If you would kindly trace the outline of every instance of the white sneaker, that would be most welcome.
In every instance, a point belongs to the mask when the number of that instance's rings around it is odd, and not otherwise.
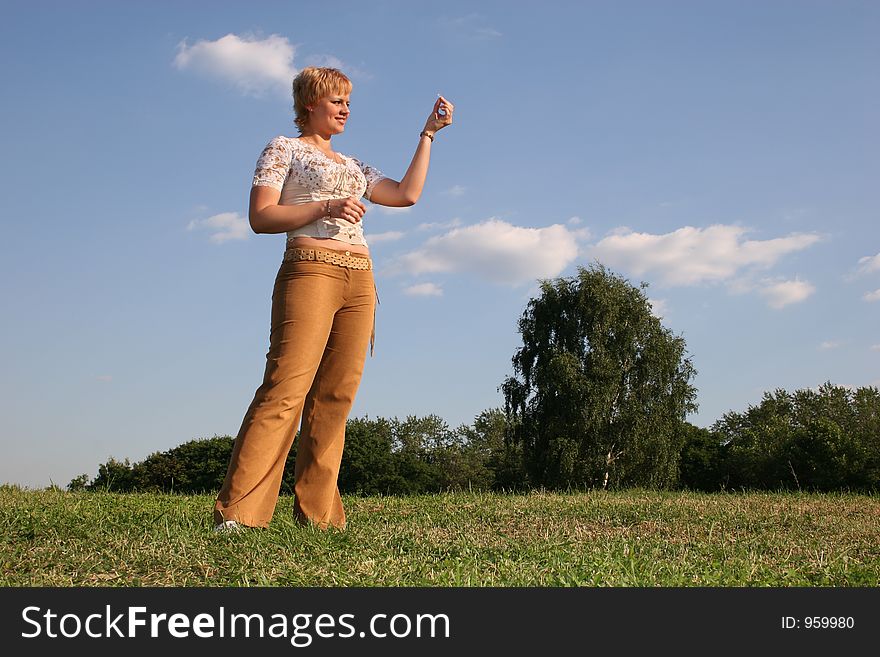
[[[238,531],[241,527],[237,521],[233,520],[227,520],[216,524],[214,528],[214,532],[225,532]]]

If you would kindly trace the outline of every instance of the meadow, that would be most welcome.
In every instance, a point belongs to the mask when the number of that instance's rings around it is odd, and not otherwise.
[[[219,534],[212,532],[211,495],[151,494],[30,490],[0,485],[0,585],[7,587],[38,586],[105,586],[452,587],[602,587],[877,586],[880,582],[880,499],[868,495],[788,493],[716,493],[635,491],[505,494],[459,492],[410,497],[344,497],[349,523],[346,531],[323,531],[298,525],[291,520],[292,498],[282,497],[270,528]]]

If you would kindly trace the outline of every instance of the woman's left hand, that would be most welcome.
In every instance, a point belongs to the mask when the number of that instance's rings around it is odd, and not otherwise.
[[[424,131],[432,134],[445,127],[451,124],[453,120],[452,116],[454,108],[453,104],[442,96],[438,96],[432,111],[425,124]]]

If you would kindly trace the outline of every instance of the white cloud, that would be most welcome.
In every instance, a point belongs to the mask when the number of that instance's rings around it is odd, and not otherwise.
[[[108,375],[104,374],[106,375],[97,375],[96,378],[97,381],[106,383],[108,382],[112,382],[113,378],[112,375]]]
[[[651,311],[653,315],[659,319],[663,319],[668,312],[668,302],[664,299],[657,299],[649,298],[648,301],[651,306]]]
[[[841,346],[841,343],[837,341],[824,341],[818,346],[822,350],[828,350],[835,349]]]
[[[447,194],[454,197],[459,197],[463,196],[466,192],[466,187],[459,185],[453,185],[448,191],[447,189]]]
[[[868,292],[864,294],[863,299],[868,302],[873,302],[880,301],[880,288],[872,292]]]
[[[565,226],[558,224],[542,228],[529,228],[514,226],[495,217],[481,223],[454,229],[443,235],[430,237],[421,248],[399,258],[398,265],[413,274],[448,272],[468,272],[495,282],[514,285],[531,282],[538,278],[555,277],[579,255],[575,238]]]
[[[203,219],[193,220],[187,225],[187,230],[206,229],[213,232],[209,239],[215,243],[221,243],[230,240],[240,240],[247,239],[250,234],[250,229],[248,219],[234,212],[225,212]]]
[[[637,276],[651,275],[668,285],[686,286],[726,281],[745,268],[767,268],[773,265],[784,255],[807,248],[821,239],[817,234],[793,234],[786,237],[764,240],[747,240],[743,237],[748,231],[743,227],[719,224],[703,228],[686,226],[666,234],[637,233],[625,228],[617,229],[594,245],[588,254],[612,268],[621,268]]]
[[[286,38],[275,34],[261,40],[247,34],[243,37],[233,34],[228,34],[214,41],[200,40],[189,46],[185,40],[178,45],[178,53],[173,63],[179,70],[192,70],[198,73],[227,80],[245,94],[260,95],[268,91],[289,94],[291,83],[296,71],[293,65],[295,46]]]
[[[388,231],[381,233],[367,235],[369,244],[400,240],[406,233],[399,231]]]
[[[404,288],[404,293],[410,296],[443,296],[443,289],[436,284],[428,282],[428,283],[417,284]]]
[[[587,241],[592,237],[592,233],[588,227],[585,226],[581,228],[574,229],[570,232],[575,238],[581,241]],[[573,216],[567,220],[567,224],[573,227],[580,226],[582,223],[582,219],[578,216]]]
[[[872,351],[880,351],[880,344],[875,344],[870,347],[871,352]]]
[[[771,308],[780,309],[788,305],[800,302],[812,295],[815,291],[815,287],[807,281],[803,281],[798,279],[790,280],[762,281],[762,287],[758,287],[758,294],[763,297]]]
[[[880,271],[880,253],[873,256],[868,256],[860,258],[858,262],[858,272],[861,274],[865,274],[877,271]]]

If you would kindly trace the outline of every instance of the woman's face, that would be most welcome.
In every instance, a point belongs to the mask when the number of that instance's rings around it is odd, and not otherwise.
[[[315,103],[309,115],[309,129],[320,134],[330,135],[342,133],[350,113],[350,96],[346,94],[332,94]]]

